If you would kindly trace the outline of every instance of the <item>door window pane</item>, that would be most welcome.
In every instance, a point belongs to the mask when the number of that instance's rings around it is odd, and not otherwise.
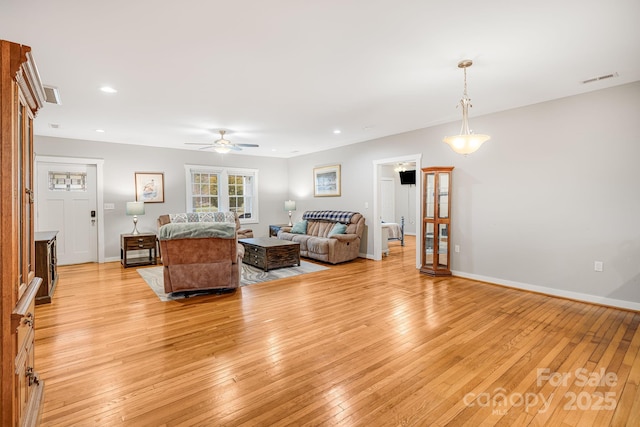
[[[74,191],[85,192],[87,191],[86,184],[86,173],[82,172],[55,172],[49,171],[49,191]]]

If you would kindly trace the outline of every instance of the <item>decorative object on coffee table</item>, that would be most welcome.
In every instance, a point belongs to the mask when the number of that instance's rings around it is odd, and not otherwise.
[[[277,268],[288,267],[295,265],[300,266],[300,247],[299,243],[265,237],[261,238],[239,239],[238,241],[245,247],[245,253],[243,259],[243,263],[255,266],[266,271]]]

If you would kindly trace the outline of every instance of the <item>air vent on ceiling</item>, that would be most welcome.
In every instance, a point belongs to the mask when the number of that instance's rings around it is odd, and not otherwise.
[[[585,84],[616,77],[618,77],[618,73],[616,72],[613,73],[601,76],[588,79],[581,82],[583,84]]]
[[[45,94],[45,98],[46,102],[47,102],[59,105],[61,104],[61,100],[59,91],[57,87],[43,85]]]

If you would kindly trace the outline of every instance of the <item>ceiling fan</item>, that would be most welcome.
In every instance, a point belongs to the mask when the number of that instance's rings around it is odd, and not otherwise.
[[[212,143],[184,143],[190,145],[200,145],[204,146],[200,149],[206,149],[213,148],[217,152],[222,154],[227,153],[232,150],[237,151],[242,151],[242,147],[260,147],[256,144],[235,144],[224,138],[226,131],[224,130],[219,130],[220,138]]]

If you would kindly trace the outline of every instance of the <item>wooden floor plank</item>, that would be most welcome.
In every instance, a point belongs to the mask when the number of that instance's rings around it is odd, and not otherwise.
[[[406,247],[390,241],[390,255],[379,262],[360,259],[319,272],[243,287],[232,293],[161,302],[134,269],[124,269],[117,263],[59,266],[59,278],[52,304],[36,306],[36,366],[46,385],[42,426],[131,425],[175,426],[334,425],[339,426],[510,425],[631,425],[640,419],[640,313],[632,312],[541,295],[456,277],[432,278],[415,269],[415,239],[408,235]],[[540,372],[575,375],[577,369],[592,374],[602,368],[618,377],[615,385],[581,385],[572,377],[563,384],[539,378]],[[568,392],[592,398],[607,392],[615,396],[614,410],[565,409]],[[528,395],[555,397],[543,414],[540,403],[526,407],[515,400],[504,403],[495,401],[497,390],[504,390],[506,399]]]

